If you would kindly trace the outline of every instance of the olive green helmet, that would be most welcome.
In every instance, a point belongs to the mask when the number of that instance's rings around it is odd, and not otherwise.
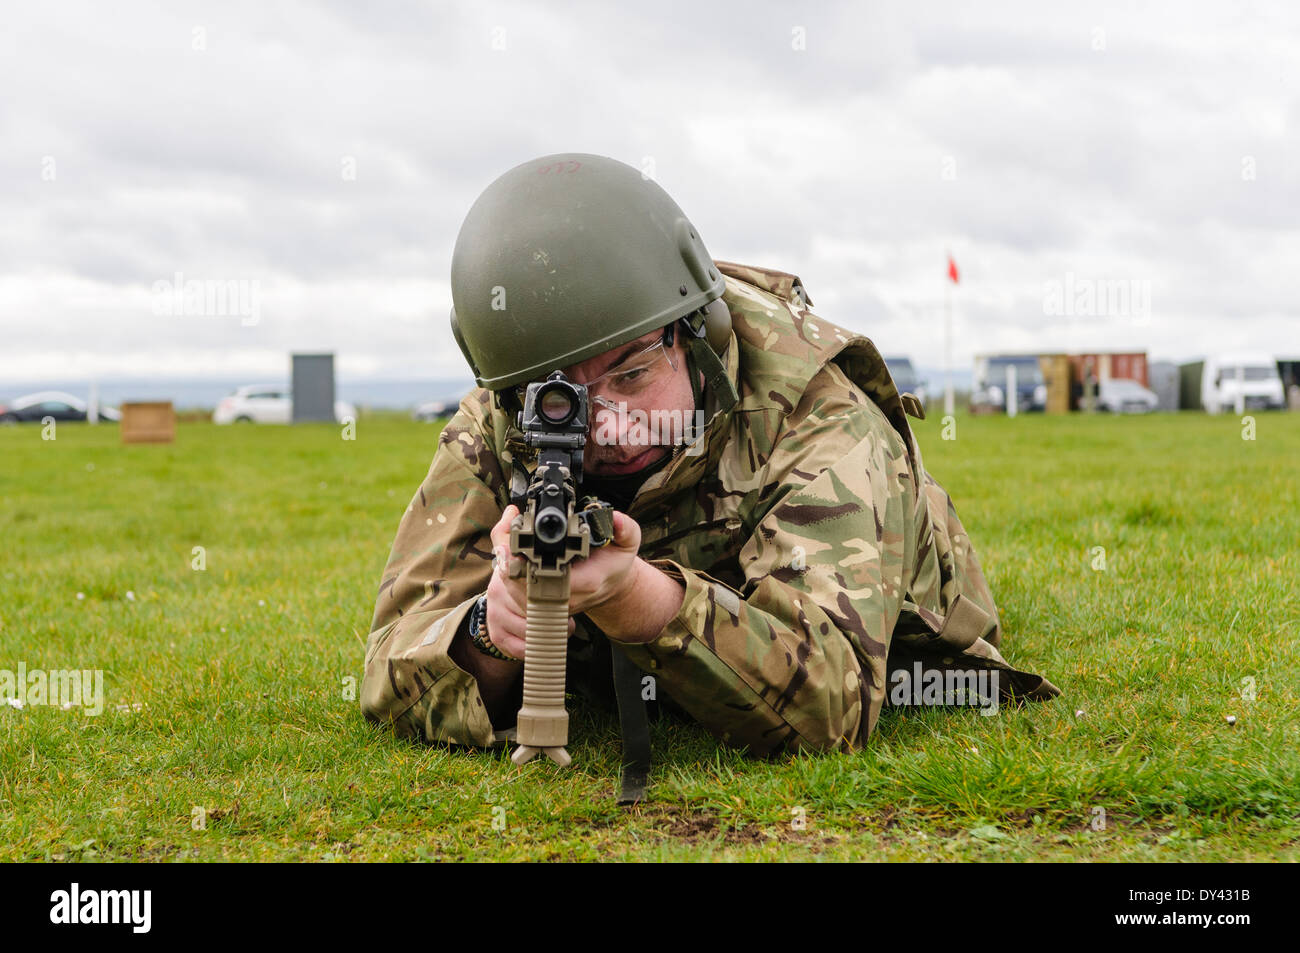
[[[686,316],[695,316],[692,329],[700,343],[720,353],[729,337],[730,319],[721,303],[707,307],[724,293],[725,283],[698,234],[676,203],[659,185],[624,163],[598,155],[574,153],[545,156],[515,167],[491,183],[470,209],[458,235],[451,267],[453,333],[480,386],[499,392],[513,385],[545,377],[550,372],[585,360]]]

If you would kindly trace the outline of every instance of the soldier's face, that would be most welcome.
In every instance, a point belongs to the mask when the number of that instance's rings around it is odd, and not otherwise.
[[[564,370],[569,380],[589,386],[590,426],[584,457],[584,470],[594,475],[619,476],[634,473],[667,457],[679,433],[661,423],[675,411],[681,412],[678,420],[691,421],[695,406],[679,332],[671,347],[662,347],[662,328]],[[661,426],[654,426],[654,411],[669,412],[658,416]]]

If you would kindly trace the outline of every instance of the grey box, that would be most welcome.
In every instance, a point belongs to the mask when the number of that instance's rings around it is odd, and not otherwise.
[[[1148,369],[1149,389],[1156,394],[1158,400],[1157,411],[1175,411],[1179,409],[1180,401],[1180,372],[1178,366],[1171,362],[1149,362]]]
[[[334,405],[335,401],[334,358],[332,353],[320,354],[292,354],[292,423],[311,422],[335,422]]]

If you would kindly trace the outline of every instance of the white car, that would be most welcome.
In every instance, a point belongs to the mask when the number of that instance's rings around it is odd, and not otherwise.
[[[1097,406],[1098,410],[1116,413],[1145,413],[1154,411],[1159,402],[1157,395],[1134,380],[1114,378],[1100,381],[1098,387]]]
[[[289,388],[278,385],[247,385],[239,388],[232,394],[222,399],[213,414],[213,423],[226,424],[247,422],[279,424],[289,424],[292,418],[292,397]],[[336,400],[334,407],[336,421],[342,423],[346,417],[356,421],[357,411],[353,404]]]

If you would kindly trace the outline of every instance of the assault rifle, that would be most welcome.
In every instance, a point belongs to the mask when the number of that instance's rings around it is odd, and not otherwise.
[[[606,545],[614,535],[611,505],[594,500],[579,501],[589,411],[586,386],[571,382],[558,370],[543,382],[529,384],[518,423],[527,445],[539,449],[538,465],[528,482],[525,501],[511,527],[511,553],[524,559],[510,564],[513,578],[526,573],[526,646],[522,706],[517,717],[517,746],[511,761],[520,766],[542,753],[564,768],[572,762],[567,750],[569,717],[564,704],[570,592],[571,561],[589,556],[591,548]]]

